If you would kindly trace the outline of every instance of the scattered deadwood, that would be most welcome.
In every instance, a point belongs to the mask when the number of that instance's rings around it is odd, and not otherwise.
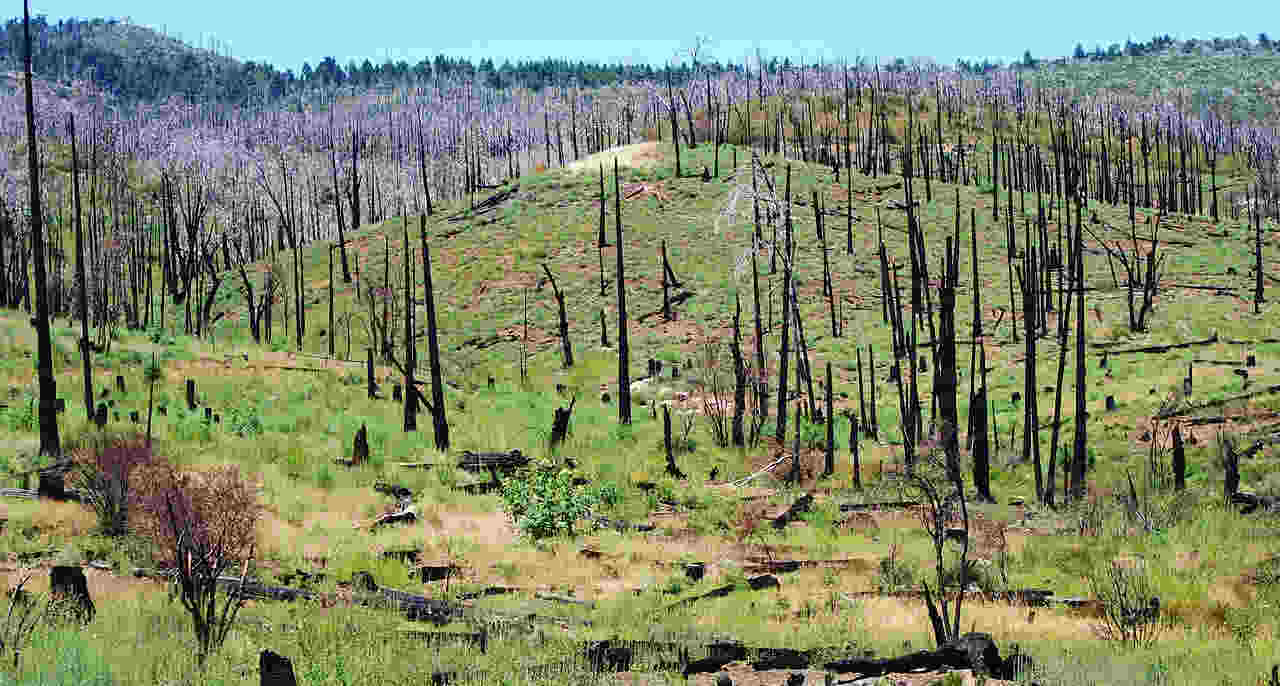
[[[458,600],[466,601],[484,597],[520,592],[522,589],[514,587],[502,586],[488,586],[483,589],[461,593],[457,595]]]
[[[483,629],[477,632],[422,631],[424,630],[401,629],[397,634],[401,639],[415,641],[434,646],[444,644],[455,643],[477,647],[482,654],[487,653],[488,641],[488,631]]]
[[[463,210],[448,217],[448,221],[453,222],[464,221],[486,213],[492,211],[497,208],[504,202],[516,195],[519,190],[519,184],[508,189],[499,192],[487,198],[479,203],[468,209]]]
[[[497,333],[489,336],[479,336],[468,339],[461,343],[459,348],[466,347],[473,347],[480,350],[486,349],[502,342],[514,342],[520,339],[515,334],[503,334]]]
[[[431,462],[397,462],[396,466],[403,469],[429,469],[433,467],[435,463]]]
[[[1211,337],[1206,339],[1173,344],[1149,346],[1114,350],[1108,350],[1107,355],[1133,354],[1146,353],[1162,353],[1177,349],[1184,349],[1199,346],[1211,345],[1221,342],[1216,331]],[[1096,343],[1091,346],[1095,348],[1103,348],[1108,346],[1104,343]]]
[[[1026,656],[1016,655],[1007,660],[1002,659],[994,642],[988,634],[970,632],[934,651],[920,651],[899,657],[883,659],[851,658],[824,663],[824,669],[838,673],[857,673],[864,677],[879,676],[887,674],[944,669],[972,669],[975,673],[982,672],[1001,678],[1010,678],[1014,672],[1023,670],[1027,664]]]
[[[535,598],[548,601],[564,604],[571,604],[595,609],[596,605],[594,601],[570,597],[562,595],[539,591],[534,593]]]
[[[681,305],[695,294],[693,291],[686,289],[670,297],[669,301],[671,306]],[[657,316],[663,315],[663,310],[660,308],[644,314],[637,318],[638,323],[645,323],[647,319]]]
[[[844,568],[860,563],[864,563],[867,561],[857,558],[847,558],[843,559],[813,560],[772,560],[747,564],[743,566],[744,571],[756,573],[769,573],[776,574],[793,572],[803,568],[831,568],[835,569]]]
[[[0,488],[0,497],[6,497],[28,499],[37,499],[38,495],[37,491],[28,489],[14,488]]]
[[[919,506],[920,503],[913,501],[887,501],[883,502],[861,503],[846,503],[839,505],[839,511],[844,512],[873,511],[883,510],[908,509]]]
[[[381,526],[391,524],[403,522],[413,522],[417,519],[416,508],[411,505],[396,512],[388,513],[381,515],[373,520],[369,529],[374,530]]]
[[[1164,288],[1175,288],[1210,291],[1218,295],[1234,295],[1238,290],[1232,287],[1207,285],[1185,284],[1167,284]]]
[[[661,610],[670,611],[707,599],[725,597],[738,588],[736,584],[731,583],[713,589],[704,593],[681,599],[665,606]],[[780,585],[776,577],[770,574],[765,574],[747,579],[748,589],[754,591],[770,588],[778,588]]]
[[[1280,497],[1264,495],[1258,495],[1246,492],[1237,492],[1231,495],[1231,503],[1239,507],[1239,512],[1246,515],[1261,510],[1269,513],[1280,512]]]
[[[479,472],[497,469],[507,470],[525,466],[529,461],[528,457],[524,456],[517,448],[507,452],[492,452],[478,453],[470,451],[464,451],[458,463],[458,467],[470,472]]]
[[[806,493],[799,498],[782,514],[772,521],[772,525],[774,529],[783,529],[792,521],[798,518],[800,514],[810,511],[814,498],[811,493]]]
[[[1176,408],[1159,413],[1157,417],[1161,419],[1183,416],[1204,410],[1220,407],[1231,403],[1271,394],[1280,393],[1280,384],[1265,387],[1256,391],[1188,406],[1181,409]]]

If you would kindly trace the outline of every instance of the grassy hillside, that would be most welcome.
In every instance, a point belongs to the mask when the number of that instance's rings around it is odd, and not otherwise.
[[[310,245],[302,255],[308,322],[301,353],[278,308],[273,345],[250,345],[236,274],[228,274],[216,310],[224,313],[210,342],[181,336],[177,319],[151,332],[124,332],[95,363],[95,389],[125,376],[127,392],[109,391],[115,429],[128,429],[129,411],[147,409],[141,368],[155,354],[165,374],[155,388],[157,450],[194,469],[232,461],[252,474],[266,508],[258,577],[278,581],[297,569],[327,572],[322,590],[365,570],[381,585],[442,597],[501,583],[521,591],[474,600],[480,608],[561,618],[538,632],[494,640],[487,654],[386,638],[406,626],[391,613],[339,605],[254,603],[201,679],[206,683],[249,683],[263,647],[293,657],[303,684],[345,684],[419,680],[440,669],[509,675],[509,683],[539,682],[529,665],[553,662],[582,637],[682,639],[729,635],[755,645],[818,649],[825,660],[868,648],[886,656],[932,644],[927,615],[917,598],[854,596],[878,587],[884,557],[905,559],[919,581],[932,563],[931,544],[911,511],[847,518],[838,504],[898,499],[889,473],[902,458],[897,401],[888,378],[889,332],[882,322],[876,258],[877,206],[889,254],[903,263],[905,217],[887,203],[904,198],[899,177],[854,178],[851,193],[824,168],[790,161],[800,299],[816,377],[832,362],[837,410],[857,407],[856,349],[875,349],[880,438],[861,441],[863,492],[852,490],[847,419],[837,419],[837,473],[820,481],[819,427],[806,427],[801,482],[790,488],[770,472],[741,487],[731,485],[791,450],[767,439],[753,450],[719,449],[695,412],[690,448],[675,455],[687,481],[665,476],[661,423],[637,406],[632,427],[618,426],[616,405],[601,402],[602,388],[616,400],[616,351],[600,346],[599,312],[616,346],[612,158],[605,154],[609,248],[596,255],[599,179],[596,165],[524,176],[512,197],[487,213],[445,206],[425,223],[407,219],[413,256],[424,227],[430,242],[453,446],[449,457],[435,453],[425,417],[415,435],[401,432],[401,405],[365,397],[363,359],[368,315],[352,284],[335,284],[339,327],[327,331],[328,246]],[[964,622],[1036,657],[1045,684],[1254,683],[1280,650],[1274,608],[1278,586],[1249,581],[1275,548],[1276,520],[1223,508],[1214,425],[1192,421],[1223,414],[1225,431],[1271,433],[1280,393],[1187,414],[1190,497],[1174,501],[1148,487],[1153,415],[1167,402],[1204,403],[1231,398],[1244,390],[1234,370],[1251,353],[1250,391],[1278,385],[1275,298],[1252,315],[1249,234],[1245,226],[1183,215],[1162,218],[1169,261],[1148,334],[1129,334],[1124,301],[1099,246],[1087,238],[1090,442],[1090,504],[1061,512],[1009,503],[1035,500],[1031,466],[1014,464],[1020,437],[1023,346],[1011,339],[1005,235],[981,189],[934,184],[930,203],[919,186],[932,274],[959,209],[961,246],[976,232],[989,384],[1000,440],[992,475],[996,505],[974,505],[977,556],[996,562],[1007,552],[1008,588],[1050,588],[1060,596],[1089,596],[1096,570],[1114,561],[1145,566],[1171,623],[1153,648],[1126,650],[1097,638],[1091,612],[967,602]],[[746,154],[721,149],[721,179],[705,183],[690,173],[713,165],[710,146],[682,151],[683,178],[674,178],[672,150],[664,145],[634,152],[620,172],[633,380],[653,357],[684,372],[669,384],[696,411],[706,393],[705,341],[726,335],[736,290],[750,313],[750,280],[735,269],[751,246],[750,202],[739,199],[737,221],[721,217],[746,175]],[[115,571],[87,570],[99,615],[83,634],[45,633],[24,654],[25,674],[72,660],[104,664],[121,684],[184,681],[192,672],[190,633],[180,606],[166,601],[163,586],[121,573],[152,562],[144,544],[95,534],[93,516],[76,504],[0,501],[0,549],[18,554],[48,551],[62,561],[107,560]],[[449,464],[460,450],[512,450],[543,458],[554,409],[577,395],[570,437],[558,455],[575,457],[589,488],[616,501],[597,514],[656,525],[650,533],[599,531],[535,542],[519,538],[494,495],[467,495],[456,487],[474,478]],[[34,465],[32,330],[24,314],[0,316],[0,389],[8,389],[0,439],[11,475]],[[361,284],[399,284],[405,220],[393,219],[350,236]],[[54,340],[58,393],[68,401],[60,428],[72,447],[91,431],[81,405],[76,329],[58,320]],[[781,589],[753,594],[745,590],[659,613],[672,600],[743,579],[768,558],[847,561],[781,575]],[[815,190],[832,216],[825,220],[835,291],[845,302],[845,336],[832,337],[821,292],[821,261],[811,200]],[[412,488],[421,517],[413,524],[370,531],[366,525],[391,503],[371,487],[380,480]],[[420,548],[423,562],[453,561],[461,578],[423,583],[381,552],[402,546]],[[551,287],[540,283],[544,263],[565,292],[577,365],[561,370]],[[673,271],[691,294],[670,323],[651,313],[661,308],[660,245],[665,239]],[[786,529],[746,535],[743,520],[780,513],[805,490],[816,495],[814,510]],[[1242,465],[1242,489],[1275,490],[1276,449],[1270,445]],[[1165,521],[1150,534],[1125,515],[1126,473]],[[967,247],[961,250],[958,338],[971,339],[971,263]],[[1126,208],[1098,206],[1092,230],[1114,241],[1128,235]],[[355,469],[337,466],[362,423],[369,428],[371,462]],[[1220,342],[1156,354],[1112,352],[1100,370],[1100,352],[1205,339],[1216,333]],[[215,425],[183,407],[184,380],[195,379],[201,403],[220,415]],[[1049,388],[1056,370],[1056,345],[1047,337],[1039,342],[1038,377]],[[527,292],[530,379],[522,386],[518,372]],[[778,349],[777,293],[765,307],[768,352]],[[535,590],[595,600],[596,610],[538,600]],[[707,561],[706,579],[688,582],[677,563]],[[961,415],[967,415],[968,346],[961,346]],[[780,287],[761,253],[761,296]],[[1037,393],[1042,423],[1052,419],[1053,392]],[[382,363],[375,372],[386,396],[398,375]],[[1177,400],[1189,362],[1194,366],[1194,393]],[[847,254],[845,209],[852,202],[853,253]],[[396,462],[437,462],[430,470],[401,470]],[[788,161],[775,159],[771,170],[781,187]],[[337,335],[337,358],[326,360],[329,335]],[[1275,233],[1268,229],[1267,260],[1276,256]],[[1018,218],[1035,215],[1031,194]],[[1104,397],[1115,396],[1117,411],[1103,411]],[[599,260],[610,283],[600,295]],[[1003,549],[993,532],[1006,524]],[[1140,234],[1150,211],[1138,210]],[[418,288],[418,328],[425,321]]]

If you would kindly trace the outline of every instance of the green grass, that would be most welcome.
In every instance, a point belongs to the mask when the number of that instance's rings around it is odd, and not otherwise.
[[[433,448],[425,414],[416,433],[403,433],[401,406],[365,397],[362,325],[352,327],[351,363],[316,372],[273,367],[321,367],[327,352],[327,246],[313,244],[302,251],[309,319],[300,354],[279,308],[273,347],[251,345],[234,279],[226,280],[213,342],[184,336],[175,317],[149,333],[124,331],[94,363],[96,393],[125,374],[128,393],[110,392],[114,412],[147,411],[143,369],[153,351],[164,373],[154,390],[156,449],[186,466],[236,462],[257,480],[266,509],[260,576],[270,579],[299,568],[327,571],[326,590],[356,571],[369,571],[384,585],[440,595],[444,585],[416,582],[402,565],[376,557],[387,546],[420,545],[424,558],[461,561],[464,589],[494,583],[574,592],[599,601],[591,629],[549,630],[543,646],[532,640],[495,641],[489,655],[384,639],[401,625],[392,613],[342,607],[254,604],[201,679],[206,683],[246,683],[263,647],[292,657],[304,684],[346,684],[422,680],[434,670],[468,668],[518,674],[521,666],[567,653],[566,637],[706,637],[715,631],[760,644],[827,649],[853,642],[891,655],[909,638],[918,647],[931,645],[919,603],[847,602],[831,594],[869,589],[873,575],[855,570],[805,570],[784,578],[781,592],[740,592],[671,613],[656,612],[676,597],[739,578],[745,552],[809,559],[858,558],[874,565],[893,542],[916,561],[932,560],[930,543],[910,517],[873,533],[839,525],[834,500],[897,498],[878,470],[902,456],[895,389],[887,383],[889,335],[881,320],[875,259],[875,180],[854,176],[854,254],[844,253],[844,219],[827,221],[835,289],[856,303],[846,314],[846,338],[831,337],[820,292],[821,261],[811,208],[795,207],[801,304],[815,371],[832,362],[842,406],[857,407],[855,351],[874,345],[882,443],[862,441],[864,495],[850,491],[846,419],[837,420],[838,470],[803,523],[740,544],[735,528],[747,505],[734,492],[707,486],[707,472],[718,466],[721,481],[743,477],[773,460],[776,445],[749,451],[716,448],[704,422],[694,427],[695,452],[677,455],[688,482],[665,477],[661,422],[635,406],[632,427],[618,426],[616,405],[600,403],[601,383],[616,397],[616,351],[599,347],[599,311],[605,311],[610,343],[618,341],[614,284],[600,297],[595,249],[597,176],[552,171],[527,177],[499,220],[448,221],[449,207],[428,220],[452,444],[450,452],[517,449],[543,457],[553,413],[577,393],[571,434],[557,454],[574,457],[593,485],[613,484],[620,496],[606,516],[644,521],[663,498],[678,502],[678,517],[655,517],[657,536],[592,532],[577,540],[527,541],[502,531],[498,496],[467,496],[452,486],[474,480]],[[1257,353],[1254,389],[1274,382],[1279,344],[1223,344],[1156,355],[1113,355],[1108,380],[1089,349],[1091,488],[1108,514],[1099,537],[1035,534],[1010,557],[1011,586],[1051,587],[1062,595],[1088,595],[1087,575],[1116,557],[1145,555],[1162,598],[1181,623],[1151,651],[1128,653],[1098,642],[1086,621],[1059,609],[1029,626],[1016,608],[970,608],[974,622],[1053,667],[1042,683],[1156,683],[1158,663],[1185,684],[1252,683],[1278,649],[1276,615],[1262,615],[1257,637],[1247,646],[1231,635],[1224,617],[1277,600],[1275,592],[1236,583],[1270,549],[1265,526],[1215,505],[1221,489],[1210,427],[1195,428],[1199,441],[1187,449],[1196,512],[1156,535],[1135,535],[1115,499],[1128,469],[1140,478],[1148,446],[1134,440],[1195,358],[1238,359]],[[633,380],[652,356],[669,367],[701,356],[703,337],[727,334],[735,289],[750,313],[750,282],[733,278],[733,267],[751,240],[749,218],[714,230],[732,184],[675,177],[669,153],[654,170],[622,168],[623,182],[657,183],[670,200],[647,196],[622,204]],[[184,612],[149,581],[111,585],[79,643],[49,634],[26,652],[18,683],[42,683],[44,666],[69,661],[108,665],[116,684],[180,681],[192,674],[191,639]],[[1105,259],[1088,257],[1089,307],[1088,340],[1132,347],[1204,338],[1255,340],[1270,335],[1274,304],[1255,317],[1249,300],[1170,288],[1158,295],[1149,333],[1128,333],[1122,292],[1113,288]],[[992,489],[1000,500],[1035,496],[1031,466],[1010,466],[1009,427],[1022,418],[1010,394],[1022,391],[1021,346],[1011,343],[1009,318],[994,332],[991,308],[1008,302],[1004,230],[990,220],[990,195],[960,187],[961,245],[969,245],[969,208],[976,207],[990,390],[1002,444],[993,457]],[[65,555],[148,565],[145,546],[94,535],[92,517],[76,506],[5,501],[0,549],[17,553],[54,547]],[[1166,283],[1226,283],[1246,295],[1249,255],[1242,226],[1177,215],[1163,234],[1193,245],[1171,247]],[[0,314],[0,393],[16,389],[0,419],[0,468],[15,473],[35,464],[35,434],[23,393],[33,385],[33,333],[22,314]],[[57,387],[69,406],[60,427],[68,446],[87,433],[74,326],[60,319],[54,328]],[[396,288],[403,225],[393,219],[351,235],[363,282],[382,279],[384,256]],[[370,488],[378,480],[411,487],[423,515],[420,524],[373,533],[358,527],[391,503]],[[921,207],[933,273],[955,218],[953,187],[934,183],[934,199]],[[674,272],[694,294],[671,324],[637,318],[661,307],[658,248],[665,238]],[[807,202],[816,187],[830,209],[843,209],[847,191],[824,168],[792,162],[792,197]],[[562,370],[551,289],[534,290],[545,262],[567,295],[576,367]],[[1241,381],[1226,368],[1196,365],[1194,403],[1239,394]],[[524,287],[529,287],[530,381],[519,384],[519,339],[480,350],[464,342],[507,332],[522,333]],[[548,605],[522,593],[476,601],[492,609],[586,618],[586,610]],[[676,583],[667,563],[692,557],[726,561],[700,584]],[[371,464],[349,469],[335,465],[362,424],[369,429]],[[1242,467],[1245,490],[1261,488],[1278,464],[1272,447]],[[777,512],[798,495],[768,474],[751,485],[770,490],[759,504]],[[889,253],[904,262],[902,213],[881,210]],[[968,248],[961,250],[960,339],[972,319]],[[183,383],[194,378],[201,404],[220,412],[220,425],[185,409]],[[1042,338],[1037,372],[1043,386],[1053,382],[1057,344]],[[685,174],[712,164],[710,146],[681,151]],[[1073,511],[1033,519],[1040,530],[1075,527]],[[360,312],[353,285],[338,284],[337,312]],[[968,347],[960,346],[961,413],[967,415]],[[1102,221],[1127,229],[1126,209],[1097,205]],[[1269,395],[1229,413],[1280,410],[1280,398]],[[978,507],[988,520],[1018,521],[1015,507]],[[696,369],[684,371],[675,389],[699,392]],[[376,375],[386,396],[398,375],[380,363]],[[1042,422],[1052,419],[1052,393],[1036,393]],[[762,254],[761,292],[779,283]],[[402,470],[395,462],[441,462],[431,470]],[[606,556],[588,563],[578,551],[586,542]],[[409,220],[410,244],[417,256],[419,221]],[[1063,389],[1068,433],[1073,411],[1070,387]],[[1100,410],[1107,394],[1120,401],[1116,414]],[[606,279],[613,280],[613,247],[605,252]],[[657,482],[651,496],[634,486],[641,479]],[[765,349],[778,349],[778,326],[773,326]],[[338,355],[346,352],[346,328],[339,328]],[[613,198],[609,198],[608,235],[613,244]],[[1236,238],[1209,238],[1225,228]]]

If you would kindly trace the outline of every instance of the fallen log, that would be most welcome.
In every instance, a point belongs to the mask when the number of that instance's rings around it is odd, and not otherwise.
[[[1246,492],[1237,492],[1231,495],[1231,503],[1238,506],[1240,514],[1251,514],[1260,509],[1266,512],[1280,512],[1280,497],[1264,495],[1258,495]]]
[[[467,471],[474,472],[484,471],[492,469],[501,469],[508,470],[524,466],[529,463],[529,459],[516,448],[508,452],[494,452],[478,453],[470,451],[464,451],[458,463],[458,467]]]
[[[747,564],[742,567],[745,571],[776,574],[793,572],[803,568],[844,568],[857,563],[864,563],[868,561],[858,558],[847,558],[843,559],[817,560],[776,560]]]
[[[435,463],[429,462],[397,462],[396,466],[403,469],[429,469],[433,467]]]
[[[1203,410],[1215,408],[1235,402],[1245,400],[1264,395],[1280,393],[1280,384],[1266,387],[1257,391],[1219,399],[1185,407],[1181,409],[1174,409],[1157,414],[1157,418],[1164,419],[1172,417],[1182,416]]]
[[[774,529],[783,529],[792,521],[798,518],[800,514],[810,511],[814,498],[811,493],[806,493],[799,498],[782,514],[772,521],[772,525]]]
[[[730,583],[713,589],[704,593],[678,600],[661,608],[665,611],[670,611],[702,600],[723,597],[728,595],[738,588],[736,584]],[[767,588],[778,588],[780,584],[775,576],[768,574],[749,578],[747,582],[749,590],[755,591]]]
[[[1216,331],[1210,338],[1173,344],[1149,346],[1112,350],[1108,350],[1107,354],[1162,353],[1177,349],[1181,349],[1214,344],[1221,342]],[[1090,346],[1096,349],[1105,349],[1114,344],[1102,343],[1095,343]]]
[[[371,530],[384,525],[402,522],[414,522],[416,519],[416,507],[410,506],[399,511],[381,515],[375,519],[370,525]]]
[[[6,497],[28,499],[37,499],[38,495],[37,491],[28,489],[14,488],[0,488],[0,497]]]
[[[896,509],[906,509],[920,505],[920,503],[913,501],[888,501],[884,502],[860,503],[844,503],[839,506],[840,512],[847,512],[870,511]]]
[[[594,601],[576,598],[545,592],[534,592],[535,598],[543,600],[565,604],[577,605],[593,609],[597,606]]]
[[[839,673],[857,673],[864,677],[882,676],[887,674],[944,669],[972,669],[975,673],[982,672],[1001,678],[1007,678],[1005,661],[1001,659],[998,649],[988,634],[970,632],[934,651],[920,651],[899,657],[882,659],[850,658],[825,663],[823,667],[828,671]]]
[[[439,645],[447,643],[459,643],[477,647],[483,655],[487,653],[488,639],[488,631],[483,629],[477,632],[462,632],[428,631],[409,629],[402,629],[397,633],[400,638],[406,640],[420,641],[428,645]]]

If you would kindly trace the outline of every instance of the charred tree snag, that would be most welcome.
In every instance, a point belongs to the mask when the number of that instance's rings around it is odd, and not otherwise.
[[[402,216],[404,251],[403,261],[405,313],[404,317],[405,335],[404,383],[405,389],[403,420],[403,431],[408,432],[417,430],[418,397],[419,395],[414,377],[417,364],[414,332],[415,328],[413,315],[415,307],[412,251],[409,244],[408,219]],[[330,250],[330,293],[332,293],[332,250]],[[331,355],[334,336],[330,335],[330,349]],[[425,222],[421,228],[425,232]]]
[[[432,398],[427,407],[433,418],[434,445],[438,451],[447,451],[450,443],[444,396],[444,385],[442,375],[430,258],[430,253],[425,230],[425,217],[422,217],[422,224],[424,228],[421,239],[424,276],[424,298],[426,307],[428,347]]]
[[[1254,314],[1261,314],[1260,305],[1264,302],[1263,287],[1262,235],[1262,211],[1256,208],[1250,213],[1255,225],[1255,242],[1254,249],[1255,261],[1254,274],[1255,278],[1254,307]],[[1260,197],[1257,203],[1261,202]]]
[[[785,192],[784,208],[785,236],[784,259],[783,267],[784,271],[782,294],[783,301],[782,310],[783,314],[782,321],[781,341],[779,355],[779,374],[777,408],[777,421],[775,437],[780,443],[785,440],[788,369],[790,348],[790,323],[792,310],[790,306],[793,250],[791,209],[791,168],[788,164]]]
[[[731,353],[733,357],[735,381],[734,398],[734,407],[731,422],[731,444],[740,447],[745,447],[744,417],[745,413],[747,377],[746,365],[741,346],[741,329],[740,324],[741,308],[740,295],[735,291],[735,308],[733,324],[733,338],[731,342]]]
[[[682,479],[686,478],[684,474],[678,467],[674,458],[670,412],[670,407],[667,405],[663,405],[664,443],[664,447],[666,458],[666,473],[676,479]]]
[[[564,442],[567,435],[572,412],[576,403],[576,395],[572,399],[568,407],[557,408],[554,412],[553,422],[549,440],[550,448],[553,451]]]
[[[367,376],[366,382],[367,390],[367,395],[369,399],[376,399],[378,387],[374,375],[373,348],[367,348],[366,370]]]
[[[1076,395],[1073,452],[1071,468],[1071,488],[1070,499],[1079,501],[1084,495],[1085,489],[1084,476],[1087,463],[1087,423],[1086,390],[1084,292],[1084,264],[1082,210],[1082,198],[1077,198],[1076,213],[1075,251],[1076,256],[1075,271],[1075,287],[1078,291],[1076,299],[1075,384]],[[1075,173],[1068,176],[1068,197],[1075,195]]]
[[[1175,485],[1175,491],[1184,491],[1186,486],[1185,480],[1186,464],[1185,451],[1183,439],[1179,426],[1175,426],[1172,433],[1172,462],[1171,466],[1174,473]]]
[[[961,483],[958,434],[958,418],[957,395],[958,380],[955,341],[955,300],[958,277],[958,265],[959,245],[949,236],[946,240],[946,253],[939,296],[939,328],[937,332],[939,344],[935,349],[937,359],[935,379],[935,394],[940,422],[943,445],[946,455],[946,466],[952,481]]]
[[[832,375],[832,366],[829,360],[826,364],[826,386],[825,390],[826,430],[824,476],[828,477],[834,474],[834,463],[835,449],[834,428],[835,416],[833,404]]]
[[[672,85],[670,70],[670,66],[668,63],[666,71],[666,75],[668,90],[668,105],[670,120],[672,128],[672,138],[675,149],[675,175],[677,179],[681,177],[680,151],[677,110]],[[615,176],[616,174],[616,161],[615,163]]]
[[[563,357],[563,366],[567,369],[573,367],[574,361],[568,326],[564,293],[558,287],[556,280],[544,262],[543,268],[552,287],[558,308],[559,326]]]
[[[366,425],[362,424],[360,428],[356,433],[353,441],[352,464],[357,465],[362,464],[368,461],[369,457],[369,451],[368,434]]]
[[[290,659],[267,649],[260,652],[259,667],[259,686],[298,686],[292,663]]]
[[[57,424],[55,376],[53,371],[44,229],[39,167],[32,88],[32,52],[28,1],[24,0],[23,34],[24,38],[24,76],[31,238],[34,277],[35,307],[33,322],[37,336],[36,362],[39,392],[39,405],[40,455],[57,457],[62,453]]]
[[[609,341],[608,343],[605,313],[602,308],[599,313],[600,317],[600,343],[602,347],[609,347]]]
[[[54,600],[63,602],[63,607],[68,610],[80,623],[87,623],[93,620],[96,613],[96,608],[88,590],[86,577],[82,568],[78,566],[53,566],[51,570],[51,596]]]
[[[93,421],[94,407],[93,401],[91,351],[89,342],[87,297],[88,283],[86,274],[82,219],[74,113],[68,113],[68,134],[71,141],[72,163],[72,181],[74,205],[75,244],[77,267],[78,289],[77,310],[81,323],[81,337],[79,344],[83,366],[83,380],[86,411],[89,421]],[[0,252],[4,247],[0,245]]]
[[[629,375],[629,351],[625,302],[625,287],[624,274],[620,186],[616,156],[614,162],[615,196],[615,224],[616,284],[618,308],[618,351],[619,423],[625,425],[631,424],[631,401]]]

